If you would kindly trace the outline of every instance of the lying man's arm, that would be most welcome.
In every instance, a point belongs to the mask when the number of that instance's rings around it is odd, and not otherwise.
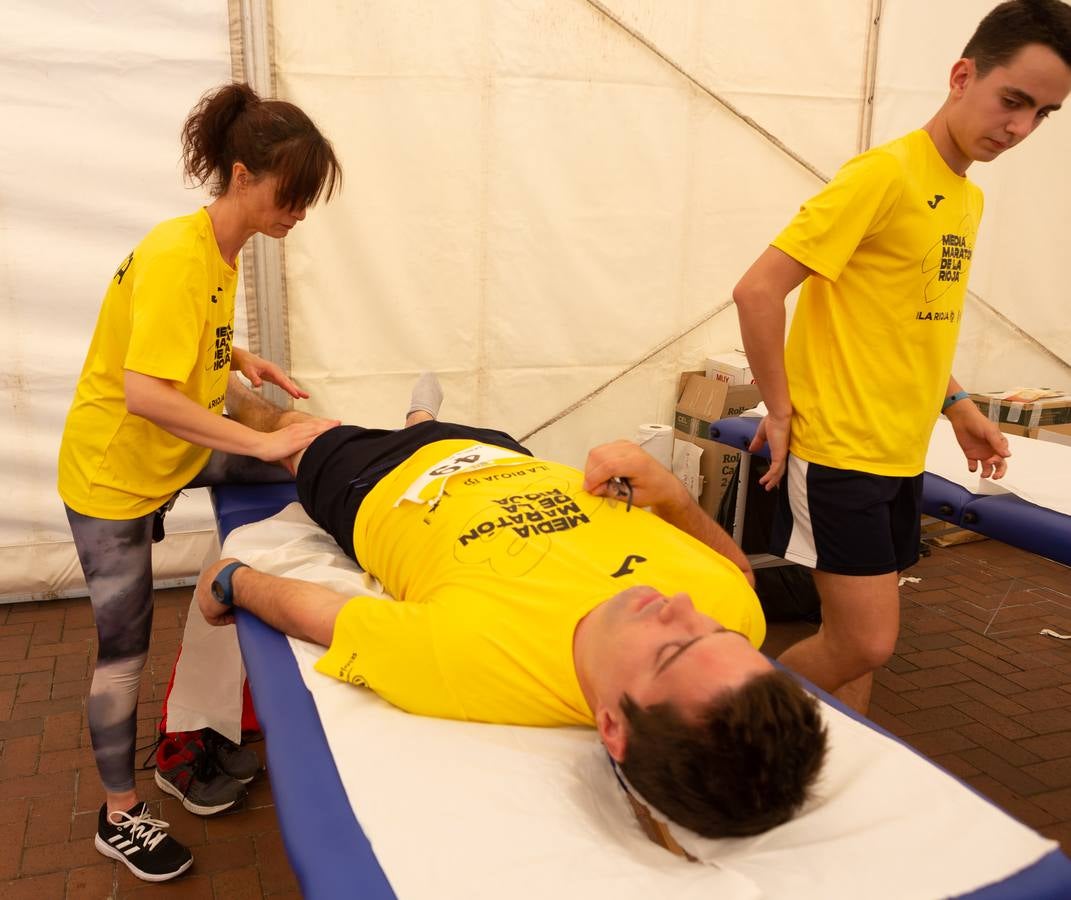
[[[311,582],[274,576],[243,566],[233,572],[231,578],[234,606],[248,610],[266,623],[287,635],[326,646],[331,644],[336,617],[350,597]],[[194,594],[204,618],[212,625],[225,625],[234,621],[233,608],[216,601],[211,592],[212,581],[225,566],[238,560],[225,558],[209,566],[200,576]]]
[[[620,440],[594,448],[589,453],[585,468],[584,490],[602,497],[609,492],[608,482],[614,477],[627,477],[632,489],[632,500],[635,505],[648,507],[663,520],[701,541],[737,565],[753,587],[754,576],[747,557],[726,532],[694,501],[681,481],[640,447],[631,441]]]

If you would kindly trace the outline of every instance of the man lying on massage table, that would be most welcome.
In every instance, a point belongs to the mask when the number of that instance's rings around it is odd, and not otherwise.
[[[745,557],[728,536],[694,503],[678,479],[637,446],[622,440],[591,451],[585,472],[535,458],[505,433],[436,421],[442,394],[433,375],[419,380],[405,428],[397,432],[338,425],[289,459],[303,508],[398,602],[346,596],[314,583],[264,574],[229,558],[210,566],[199,580],[195,595],[207,622],[220,625],[234,621],[231,605],[246,609],[283,633],[330,647],[316,668],[329,676],[368,687],[403,710],[428,716],[518,725],[593,725],[634,789],[667,817],[707,837],[754,835],[787,820],[801,807],[822,766],[827,740],[815,700],[758,652],[766,628]],[[241,387],[228,392],[228,412],[247,425],[269,431],[308,415],[279,409]],[[627,487],[629,503],[615,495]]]

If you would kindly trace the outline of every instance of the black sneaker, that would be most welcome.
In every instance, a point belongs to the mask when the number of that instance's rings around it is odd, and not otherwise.
[[[146,803],[140,802],[126,812],[115,812],[108,816],[106,803],[100,808],[95,843],[96,850],[104,855],[121,861],[140,879],[152,882],[161,882],[175,878],[191,866],[193,861],[191,851],[164,831],[169,826],[167,822],[151,818]]]
[[[243,784],[248,784],[260,770],[260,759],[254,750],[247,746],[236,744],[209,727],[203,730],[203,738],[206,749],[222,772]]]
[[[155,754],[156,763],[155,782],[161,790],[180,799],[185,809],[198,815],[208,816],[230,809],[245,798],[246,792],[244,785],[218,769],[215,760],[205,747],[201,731],[169,734],[162,736]]]

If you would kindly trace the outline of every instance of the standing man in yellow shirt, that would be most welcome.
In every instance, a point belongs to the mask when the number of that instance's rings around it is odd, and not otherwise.
[[[949,95],[937,113],[920,129],[850,160],[800,212],[743,276],[734,291],[744,344],[768,409],[751,449],[770,443],[771,467],[762,480],[768,490],[781,485],[771,551],[813,569],[822,604],[823,625],[818,633],[786,650],[782,662],[865,713],[874,671],[891,656],[899,630],[898,574],[918,558],[922,473],[931,432],[939,412],[948,415],[972,472],[1002,478],[1009,454],[1005,437],[969,401],[951,372],[971,260],[983,206],[982,191],[965,177],[972,162],[989,162],[1027,137],[1071,92],[1071,7],[1057,0],[1013,0],[996,6],[982,21],[951,70]],[[785,298],[800,283],[804,285],[785,347]]]

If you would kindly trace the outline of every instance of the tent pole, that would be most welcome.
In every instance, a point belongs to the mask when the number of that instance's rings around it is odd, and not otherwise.
[[[882,0],[871,0],[867,26],[864,77],[857,142],[857,152],[861,153],[869,149],[871,145],[875,95],[876,87],[879,34],[882,11]]]
[[[242,254],[250,350],[275,363],[289,373],[290,355],[285,282],[285,256],[283,242],[256,233]],[[236,80],[245,81],[262,97],[276,97],[272,4],[271,0],[229,0],[231,32],[232,72]],[[292,406],[292,400],[283,390],[272,384],[266,384],[263,389],[266,398],[285,408]]]

